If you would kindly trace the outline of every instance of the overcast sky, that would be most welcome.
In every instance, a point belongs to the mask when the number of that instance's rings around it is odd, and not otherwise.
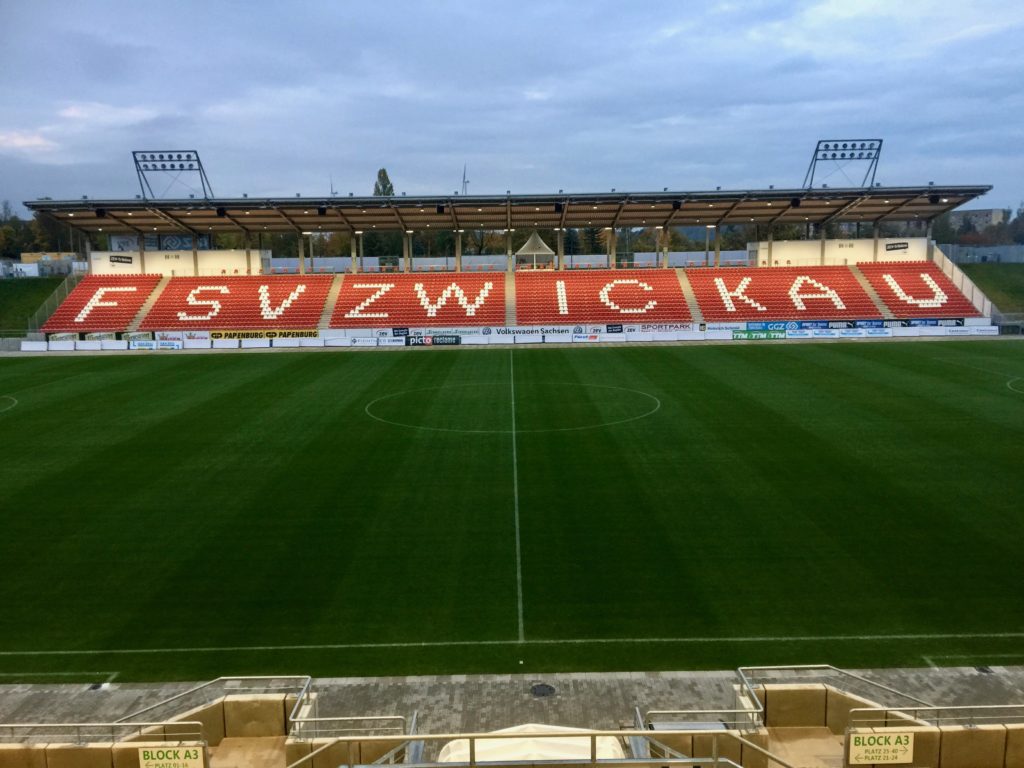
[[[471,193],[685,190],[800,186],[818,138],[884,138],[877,181],[885,184],[993,184],[994,190],[973,207],[1014,207],[1024,200],[1024,4],[1016,0],[837,0],[722,2],[604,2],[357,2],[114,2],[0,0],[0,200],[132,197],[139,192],[130,150],[198,149],[217,196],[328,195],[331,177],[340,194],[370,194],[378,167],[386,166],[398,192],[447,195],[460,188],[464,163]],[[841,170],[824,179],[831,187],[849,184]],[[863,174],[851,167],[844,172],[857,184]]]

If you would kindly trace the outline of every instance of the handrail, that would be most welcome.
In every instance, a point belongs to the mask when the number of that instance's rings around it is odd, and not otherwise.
[[[168,706],[190,696],[217,685],[225,685],[230,682],[247,683],[254,683],[260,681],[282,681],[286,680],[305,681],[300,690],[305,690],[311,680],[310,676],[248,676],[246,677],[220,677],[179,693],[129,714],[115,721],[119,723],[126,722],[161,707]],[[277,686],[247,689],[243,688],[232,688],[229,692],[244,692],[248,690],[288,690],[297,687],[296,685]],[[209,703],[216,696],[202,703]],[[219,695],[227,695],[224,691]]]
[[[945,724],[966,724],[970,725],[987,722],[1012,723],[1024,722],[1024,704],[1003,704],[999,705],[968,705],[912,707],[865,707],[851,709],[849,715],[850,727],[879,727],[892,728],[907,727],[909,718],[937,726]],[[878,719],[865,717],[857,721],[855,715],[877,715]],[[889,714],[898,715],[898,720],[889,721]],[[1008,711],[1011,719],[998,713]],[[981,711],[981,715],[970,714]],[[948,712],[950,716],[942,716]],[[928,717],[931,712],[934,716]]]
[[[849,671],[837,668],[831,665],[792,665],[788,666],[756,666],[740,667],[737,672],[750,688],[752,678],[758,674],[794,672],[800,673],[807,672],[827,673],[828,676],[852,679],[875,690],[898,696],[922,707],[929,707],[933,706],[930,702],[924,701],[904,692]],[[820,676],[825,677],[825,673]]]
[[[735,700],[739,703],[744,696],[750,707],[741,706],[730,708],[679,710],[650,710],[643,717],[636,707],[636,719],[639,727],[644,727],[652,723],[655,717],[663,718],[671,717],[677,719],[687,720],[691,716],[715,716],[726,725],[738,726],[742,728],[756,728],[762,724],[764,719],[764,707],[756,695],[750,683],[742,673],[738,671],[740,685],[733,685]]]
[[[617,766],[716,765],[735,765],[735,763],[719,756],[718,739],[731,739],[767,758],[780,768],[796,768],[762,747],[729,730],[692,730],[659,732],[659,736],[682,736],[705,735],[712,737],[712,757],[707,757],[638,759],[634,758],[597,758],[598,739],[613,738],[617,740],[633,737],[651,738],[651,731],[646,729],[630,729],[609,731],[554,731],[503,733],[499,732],[471,733],[424,734],[417,736],[416,741],[434,742],[460,740],[468,740],[470,757],[468,766],[476,766],[479,762],[490,765],[543,764],[578,765],[598,763]],[[476,742],[506,739],[562,739],[567,738],[588,739],[590,747],[589,757],[577,759],[510,761],[479,761],[476,757]],[[286,768],[300,768],[331,748],[341,744],[347,744],[348,761],[341,765],[355,766],[355,744],[394,741],[394,736],[351,736],[332,739],[291,764]],[[423,763],[417,765],[437,765],[437,763]]]
[[[98,732],[105,736],[109,733],[109,741],[122,741],[130,735],[152,737],[152,741],[197,742],[207,743],[203,737],[203,724],[198,721],[167,721],[128,723],[116,722],[50,723],[12,723],[0,724],[0,741],[4,741],[4,734],[10,740],[18,740],[22,742],[35,741],[35,737],[41,736],[45,738],[48,733],[34,733],[40,731],[61,735],[73,733],[76,745],[86,743],[83,739],[83,734],[87,732],[94,734]],[[171,733],[154,731],[150,733],[142,733],[148,729],[165,729],[170,726],[175,730]],[[124,735],[117,736],[118,729],[127,731]],[[24,732],[19,739],[18,732]],[[189,726],[189,730],[182,729]]]

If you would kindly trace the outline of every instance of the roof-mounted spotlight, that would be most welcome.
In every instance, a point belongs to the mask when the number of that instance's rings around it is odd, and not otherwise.
[[[222,218],[227,216],[226,208],[222,207],[217,207],[216,209],[216,213],[217,217],[221,217]]]
[[[95,211],[95,216],[98,218],[104,218],[108,215],[106,209],[102,208],[96,208]]]
[[[317,209],[317,215],[320,216],[326,216],[327,214],[327,208],[324,206],[319,206]]]
[[[791,207],[796,208],[800,207],[802,202],[800,198],[792,198],[790,202]]]

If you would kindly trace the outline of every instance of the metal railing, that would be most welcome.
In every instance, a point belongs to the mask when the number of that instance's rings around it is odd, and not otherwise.
[[[931,703],[917,698],[884,684],[874,681],[855,673],[828,665],[795,665],[791,666],[760,666],[739,668],[738,673],[746,686],[751,689],[756,685],[776,683],[819,683],[829,685],[839,690],[858,695],[894,709],[903,709],[907,707],[932,707]]]
[[[935,263],[941,270],[970,301],[981,314],[986,317],[991,317],[993,309],[992,303],[976,284],[950,259],[943,252],[937,244],[933,249],[933,259]]]
[[[951,725],[974,726],[988,724],[1013,724],[1024,723],[1024,704],[999,705],[931,706],[926,707],[874,708],[858,708],[850,709],[850,728],[897,728],[920,723],[934,726]]]
[[[229,694],[249,694],[282,693],[300,695],[310,686],[311,678],[307,676],[261,676],[257,677],[222,677],[199,685],[118,719],[117,723],[131,723],[144,716],[149,719],[162,714],[170,721],[175,714],[179,715],[192,709],[212,703]]]
[[[205,742],[202,731],[202,723],[195,721],[171,721],[124,723],[119,721],[111,723],[60,723],[52,724],[30,723],[0,724],[0,743],[43,743],[66,742],[81,744],[92,742],[115,742],[131,739],[161,742]]]
[[[39,331],[45,323],[67,297],[74,288],[85,277],[85,273],[71,272],[65,279],[43,303],[38,310],[29,317],[27,323],[28,330],[34,332]]]
[[[620,742],[637,738],[648,741],[654,741],[648,729],[577,732],[573,731],[555,732],[550,731],[507,733],[434,734],[417,736],[416,741],[437,745],[456,740],[468,741],[468,761],[447,764],[474,767],[481,764],[492,766],[531,765],[557,765],[562,766],[597,765],[621,767],[634,766],[697,766],[705,768],[724,766],[739,768],[739,764],[723,756],[730,748],[749,749],[763,757],[769,766],[780,768],[795,768],[761,746],[730,730],[706,731],[693,730],[662,732],[663,737],[689,737],[697,735],[710,737],[709,756],[689,757],[658,743],[660,756],[645,758],[630,757],[616,758],[599,757],[598,741],[604,739],[613,738]],[[479,742],[506,739],[558,739],[563,740],[568,738],[588,741],[588,756],[575,759],[560,759],[554,760],[526,759],[480,760],[477,756]],[[336,760],[339,750],[344,757],[338,764],[350,768],[358,765],[357,752],[360,744],[394,741],[392,736],[352,736],[332,739],[291,764],[287,768],[308,768],[320,756],[324,759],[331,750]],[[406,765],[426,766],[439,764],[435,762],[407,762]]]
[[[655,730],[659,724],[667,725],[686,723],[691,725],[714,724],[715,727],[722,726],[741,731],[755,730],[763,724],[764,709],[762,704],[755,694],[749,682],[741,674],[739,684],[733,684],[733,706],[724,708],[679,709],[675,710],[650,710],[642,715],[639,708],[635,708],[635,724],[637,728]]]

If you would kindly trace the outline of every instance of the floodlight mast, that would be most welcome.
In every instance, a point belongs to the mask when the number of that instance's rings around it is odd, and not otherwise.
[[[149,179],[150,174],[174,174],[164,193],[175,183],[179,183],[197,192],[201,190],[181,180],[181,176],[185,174],[198,177],[203,198],[209,200],[214,194],[198,152],[194,150],[184,150],[158,151],[133,151],[132,154],[139,183],[142,198],[147,200],[158,199],[164,195],[155,195]]]
[[[838,140],[819,140],[804,178],[803,187],[807,189],[813,188],[818,163],[830,163],[834,166],[832,173],[838,170],[845,174],[844,168],[852,163],[856,163],[862,166],[866,163],[865,171],[860,186],[865,188],[874,186],[879,158],[883,143],[883,139],[842,139]]]

